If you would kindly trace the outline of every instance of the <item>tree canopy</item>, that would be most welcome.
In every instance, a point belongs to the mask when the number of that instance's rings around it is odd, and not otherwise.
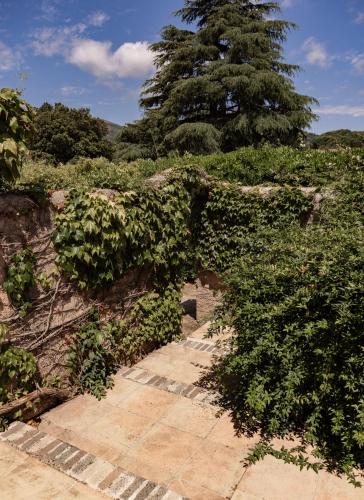
[[[145,114],[142,120],[126,127],[121,134],[122,139],[133,130],[132,144],[139,144],[153,156],[157,154],[153,142],[166,152],[172,148],[189,150],[188,143],[195,130],[199,131],[200,152],[210,151],[211,142],[218,139],[218,147],[225,152],[246,145],[258,145],[264,141],[283,144],[294,144],[302,132],[316,117],[310,108],[315,99],[296,93],[292,79],[300,67],[284,62],[282,44],[295,24],[271,16],[280,12],[279,4],[274,2],[243,0],[185,0],[185,5],[176,14],[185,24],[197,26],[196,32],[167,25],[162,31],[161,40],[151,45],[151,49],[155,54],[156,74],[145,83],[140,102]],[[152,127],[153,133],[143,133]]]
[[[65,163],[75,157],[85,157],[94,158],[103,156],[111,160],[113,145],[107,138],[108,132],[108,128],[106,124],[103,120],[92,117],[89,109],[85,108],[76,109],[67,107],[60,103],[57,103],[53,106],[45,102],[37,111],[35,122],[35,131],[32,143],[32,149],[35,154],[41,157],[45,157],[56,163]]]

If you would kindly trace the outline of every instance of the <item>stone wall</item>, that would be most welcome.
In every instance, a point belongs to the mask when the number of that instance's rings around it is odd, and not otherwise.
[[[43,377],[63,375],[66,363],[65,354],[69,346],[70,336],[87,317],[91,309],[95,306],[99,307],[104,317],[115,316],[126,307],[140,294],[148,290],[148,271],[141,269],[131,272],[106,289],[94,293],[80,292],[75,285],[59,275],[55,263],[56,253],[51,240],[54,229],[54,214],[63,208],[67,193],[54,191],[47,199],[38,201],[30,196],[10,194],[0,195],[0,322],[5,323],[9,326],[9,335],[12,343],[33,352],[37,356],[40,373]],[[11,304],[3,288],[6,271],[12,255],[27,247],[31,248],[36,257],[35,276],[43,275],[49,282],[49,290],[36,286],[29,294],[33,306],[25,318],[21,318]],[[107,192],[111,197],[113,192]]]

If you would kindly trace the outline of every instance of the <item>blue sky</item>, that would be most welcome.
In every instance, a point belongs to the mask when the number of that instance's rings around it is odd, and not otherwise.
[[[152,59],[147,43],[157,40],[162,26],[178,22],[171,13],[183,5],[183,0],[0,0],[0,86],[22,87],[26,100],[37,106],[44,102],[62,102],[71,107],[89,106],[93,114],[117,123],[124,123],[139,118],[138,97],[142,82],[153,73]],[[285,55],[288,62],[301,64],[303,70],[295,80],[298,91],[319,98],[319,122],[313,124],[313,132],[320,132],[341,128],[364,130],[364,0],[282,0],[282,17],[299,24],[299,29],[291,34],[285,46]]]

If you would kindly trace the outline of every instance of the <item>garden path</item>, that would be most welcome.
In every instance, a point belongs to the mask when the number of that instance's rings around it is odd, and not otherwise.
[[[211,395],[196,385],[204,370],[211,365],[215,348],[214,339],[203,339],[209,325],[207,323],[184,342],[170,344],[152,353],[131,369],[122,368],[116,376],[114,387],[101,402],[85,394],[52,410],[43,416],[39,430],[57,442],[59,447],[48,462],[62,469],[65,454],[69,457],[72,450],[83,450],[83,467],[72,467],[73,477],[110,497],[137,499],[151,498],[178,499],[183,497],[198,500],[221,500],[226,498],[236,500],[363,500],[363,489],[354,489],[347,481],[323,472],[301,471],[295,466],[285,464],[270,456],[247,470],[241,464],[257,438],[236,437],[229,415],[217,415],[217,408],[212,403]],[[32,434],[27,442],[20,438],[21,446],[31,442]],[[93,498],[86,495],[80,492],[79,498]],[[33,441],[40,439],[36,433]],[[32,443],[27,448],[32,451]],[[49,499],[58,497],[40,497]]]

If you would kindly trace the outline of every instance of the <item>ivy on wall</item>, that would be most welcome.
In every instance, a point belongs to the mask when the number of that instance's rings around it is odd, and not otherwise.
[[[35,279],[33,271],[35,261],[35,257],[32,251],[28,248],[27,248],[17,253],[11,258],[11,262],[8,268],[5,281],[3,285],[13,305],[18,309],[21,316],[25,316],[32,304],[28,296],[30,289],[35,286]]]
[[[37,368],[35,356],[23,349],[12,346],[9,341],[7,327],[0,324],[0,406],[6,403],[24,395],[35,388],[35,377]],[[0,416],[0,431],[3,430],[6,423]]]

